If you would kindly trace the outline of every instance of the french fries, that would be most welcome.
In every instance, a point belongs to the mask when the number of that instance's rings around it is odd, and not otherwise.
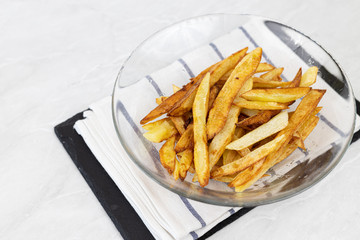
[[[210,73],[207,73],[200,85],[195,96],[193,107],[193,113],[194,125],[193,129],[194,135],[194,160],[195,170],[198,176],[199,183],[203,187],[207,185],[210,177],[209,158],[207,141],[206,130],[206,117],[208,108],[208,104],[210,91]]]
[[[277,68],[267,63],[261,63],[262,48],[257,48],[248,54],[245,48],[204,70],[181,88],[173,85],[173,94],[169,96],[162,96],[155,100],[159,105],[143,118],[140,122],[145,130],[144,137],[150,141],[156,143],[165,142],[159,150],[161,164],[172,175],[174,179],[184,181],[189,171],[193,176],[193,182],[199,182],[200,186],[205,187],[211,179],[226,183],[236,191],[241,192],[251,186],[267,172],[271,167],[287,158],[293,151],[299,147],[306,150],[305,141],[320,120],[316,115],[321,109],[318,104],[326,90],[312,89],[311,85],[315,84],[318,69],[314,67],[309,68],[303,75],[301,67],[291,82],[283,82],[281,78],[284,68]],[[288,112],[289,106],[297,100],[299,104],[294,112]],[[164,114],[168,114],[165,118],[149,123]],[[258,73],[262,73],[259,78]]]
[[[307,87],[297,87],[295,88],[290,88],[258,89],[254,89],[242,94],[241,98],[242,97],[247,100],[253,101],[274,102],[286,103],[289,102],[294,101],[304,96],[309,92],[311,88]]]
[[[246,81],[253,75],[259,64],[261,59],[262,52],[262,48],[256,48],[242,59],[235,68],[226,82],[224,86],[223,86],[213,104],[213,106],[210,111],[207,123],[207,135],[208,139],[212,139],[224,126],[233,101],[239,91]]]

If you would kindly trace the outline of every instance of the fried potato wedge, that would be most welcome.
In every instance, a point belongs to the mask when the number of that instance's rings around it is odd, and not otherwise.
[[[256,73],[258,73],[270,71],[274,69],[275,69],[275,67],[268,63],[260,63],[256,70]]]
[[[230,110],[233,101],[241,88],[248,79],[252,76],[260,62],[262,53],[262,48],[257,48],[251,52],[244,57],[238,64],[222,88],[214,102],[212,107],[209,113],[207,124],[207,135],[208,139],[212,139],[217,133],[219,133],[224,126],[227,120],[227,116]]]
[[[287,87],[291,85],[291,82],[286,82],[270,81],[264,80],[261,78],[254,77],[254,88],[272,88],[283,87],[281,88]]]
[[[262,111],[258,111],[257,114],[254,115],[243,120],[236,124],[237,126],[248,130],[252,130],[269,121],[271,118],[272,117],[278,114],[282,110],[266,110]]]
[[[263,163],[251,177],[244,182],[238,185],[233,182],[230,183],[229,186],[237,186],[236,191],[243,191],[254,183],[266,173],[266,171],[278,162],[277,160],[283,155],[289,142],[292,138],[293,133],[298,130],[304,120],[315,110],[317,105],[326,91],[324,90],[312,89],[302,100],[299,104],[295,111],[290,118],[288,126],[282,130],[278,133],[277,137],[281,135],[285,136],[285,140],[283,140],[276,150],[270,153],[265,159]]]
[[[241,192],[252,185],[253,184],[244,185],[243,186],[245,187],[241,188],[242,184],[246,184],[252,177],[260,168],[264,162],[265,158],[262,158],[257,162],[239,173],[237,175],[228,185],[230,187],[235,187],[235,191],[237,192]],[[236,187],[236,186],[240,186],[241,187]]]
[[[184,133],[182,134],[175,147],[175,152],[180,153],[178,152],[182,152],[188,149],[192,149],[194,145],[194,139],[193,124],[189,124]]]
[[[208,109],[208,105],[210,89],[210,72],[204,78],[201,83],[198,89],[194,100],[193,107],[193,117],[194,125],[193,129],[194,135],[194,163],[196,172],[198,176],[199,183],[203,187],[207,185],[210,177],[209,158],[207,141],[206,130],[206,117]]]
[[[245,48],[233,54],[227,58],[221,61],[215,65],[208,71],[210,74],[210,88],[227,72],[231,69],[235,67],[239,60],[240,60],[244,57],[246,53],[248,48]],[[194,100],[196,92],[198,85],[194,85],[187,93],[187,94],[180,99],[174,104],[172,109],[168,113],[169,116],[179,116],[191,110]],[[201,82],[202,78],[201,79],[196,82]],[[204,77],[206,73],[201,76]]]
[[[174,135],[167,140],[160,149],[159,151],[160,159],[161,163],[166,170],[171,174],[173,173],[175,169],[175,165],[177,161],[176,156],[176,154],[174,150],[176,136]]]
[[[183,118],[184,117],[169,117],[173,123],[177,130],[180,134],[181,136],[185,131],[185,122]]]
[[[236,123],[241,110],[242,109],[236,106],[234,104],[230,109],[225,125],[221,131],[213,138],[209,146],[209,153],[210,169],[218,162],[224,151],[227,144],[231,142],[233,136],[236,128]],[[240,90],[237,96],[238,98],[243,92],[247,91],[252,88],[252,80],[248,79]]]
[[[237,140],[236,140],[232,142],[226,146],[226,149],[236,150],[240,150],[245,148],[258,142],[261,140],[266,138],[280,131],[285,128],[288,124],[288,114],[285,110],[272,118],[271,120],[252,131],[249,132]]]
[[[302,69],[300,68],[294,78],[287,87],[299,87],[300,85],[301,80],[302,76]]]
[[[273,140],[257,148],[245,156],[232,162],[217,169],[211,172],[211,178],[215,178],[236,173],[242,171],[263,158],[268,155],[276,149],[279,145],[281,143],[286,139],[286,135],[279,135]]]
[[[301,78],[300,85],[300,87],[308,87],[314,84],[316,81],[318,70],[319,69],[315,66],[313,66],[308,69]]]
[[[166,96],[162,96],[158,98],[156,98],[156,103],[159,105],[166,99],[168,98]]]
[[[176,158],[175,161],[175,167],[173,172],[173,176],[175,181],[178,180],[180,175],[179,176],[180,170],[180,164]]]
[[[210,110],[213,104],[213,103],[217,96],[220,90],[220,87],[219,87],[215,85],[212,88],[211,86],[209,98],[208,110]]]
[[[250,101],[246,100],[243,98],[239,98],[235,100],[234,100],[233,104],[239,107],[248,109],[265,110],[280,110],[287,109],[289,108],[287,104],[277,102],[273,102],[267,101],[269,102],[259,101]]]
[[[173,92],[174,93],[175,93],[180,90],[181,90],[181,87],[175,86],[177,85],[172,84]]]
[[[187,174],[188,171],[190,167],[193,162],[193,151],[190,149],[188,149],[181,153],[180,166],[179,172],[179,176],[182,181],[186,178]]]
[[[174,94],[167,98],[159,105],[144,117],[140,122],[140,124],[145,124],[157,118],[171,110],[177,102],[181,99],[185,97],[189,90],[194,88],[195,87],[200,83],[198,82],[194,80],[195,81],[190,82],[184,86],[181,90],[178,91]]]
[[[251,117],[258,114],[260,111],[258,110],[250,109],[242,108],[241,111],[241,113],[249,117]]]
[[[307,87],[298,87],[294,88],[286,88],[264,89],[254,89],[247,92],[241,95],[241,97],[247,100],[254,101],[275,102],[286,103],[297,100],[305,95],[309,92],[311,88]]]
[[[271,81],[277,81],[281,80],[280,76],[282,73],[284,69],[285,68],[276,68],[266,73],[261,75],[260,78],[264,79],[262,80]]]
[[[147,139],[152,142],[157,143],[161,142],[169,138],[174,135],[178,132],[171,120],[169,118],[165,118],[145,125],[142,127],[146,130],[148,130],[148,132],[144,133],[143,136]]]

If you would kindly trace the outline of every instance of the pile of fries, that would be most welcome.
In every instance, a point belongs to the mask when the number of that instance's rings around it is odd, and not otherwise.
[[[210,178],[227,183],[238,192],[244,191],[259,179],[273,166],[286,158],[298,147],[305,150],[304,141],[316,126],[319,120],[316,115],[321,109],[318,104],[326,90],[313,89],[309,86],[315,83],[318,69],[311,66],[303,75],[301,67],[291,82],[283,82],[281,76],[284,69],[275,67],[267,63],[261,63],[262,49],[258,48],[248,53],[248,48],[244,48],[225,59],[207,68],[181,88],[173,85],[174,94],[168,97],[163,96],[155,100],[158,106],[143,118],[140,122],[145,130],[144,137],[150,141],[156,143],[165,142],[159,151],[161,163],[174,178],[184,180],[188,172],[194,173],[193,182],[199,181],[200,186],[205,187],[208,183]],[[294,112],[288,112],[289,106],[302,98]],[[165,118],[149,123],[149,122],[167,113]]]

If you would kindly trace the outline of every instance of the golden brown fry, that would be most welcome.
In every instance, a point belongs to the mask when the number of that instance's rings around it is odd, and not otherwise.
[[[276,133],[285,128],[288,124],[288,113],[285,111],[283,111],[271,119],[271,120],[255,129],[255,130],[249,132],[240,138],[232,142],[226,146],[226,149],[236,150],[240,150],[245,148],[258,142]]]
[[[175,147],[175,152],[179,153],[184,151],[187,149],[192,149],[194,145],[194,139],[193,124],[190,124],[185,131],[183,135],[181,135],[181,136]]]
[[[181,136],[185,131],[185,122],[183,118],[184,117],[170,117],[171,120],[176,128],[180,134]]]
[[[143,118],[139,123],[144,124],[157,118],[171,110],[176,103],[181,99],[185,97],[189,90],[193,89],[195,87],[199,84],[199,82],[194,80],[195,81],[190,82],[184,86],[181,90],[178,91],[174,94],[167,98],[159,105]]]
[[[298,87],[300,86],[300,82],[302,77],[302,69],[300,68],[297,73],[293,80],[291,81],[289,86],[286,87]]]
[[[177,85],[172,84],[173,92],[174,93],[175,93],[180,90],[181,90],[181,87],[175,86]]]
[[[254,183],[273,166],[285,151],[288,144],[291,139],[294,132],[300,128],[302,122],[315,110],[317,105],[326,91],[324,90],[312,89],[302,100],[291,117],[288,126],[284,129],[278,133],[278,136],[282,135],[285,136],[285,140],[280,144],[277,149],[268,155],[265,159],[264,163],[257,169],[256,173],[253,174],[251,178],[241,184],[236,186],[236,191],[243,191]],[[233,182],[228,185],[231,186],[235,186]]]
[[[146,130],[148,130],[148,132],[144,133],[143,136],[147,139],[152,142],[157,143],[161,142],[176,134],[177,132],[176,128],[172,122],[169,118],[165,118],[145,125],[142,127]]]
[[[236,159],[239,158],[239,154],[237,151],[229,150],[225,150],[222,156],[223,160],[223,165],[230,163]],[[240,128],[236,128],[234,132],[234,134],[232,138],[232,141],[234,141],[238,139],[244,135],[245,133],[244,129]],[[219,160],[218,163],[220,162]]]
[[[240,150],[237,150],[237,151],[241,157],[243,157],[250,153],[251,152],[250,147],[251,146],[244,148]]]
[[[199,184],[203,187],[207,185],[209,180],[210,175],[209,162],[209,158],[207,141],[206,132],[206,118],[208,107],[209,96],[210,88],[210,72],[204,78],[201,83],[198,89],[194,100],[193,107],[193,115],[194,125],[193,129],[194,135],[194,163],[196,172],[198,176]]]
[[[227,120],[224,127],[212,140],[209,146],[209,153],[210,169],[218,162],[225,149],[226,145],[232,140],[232,137],[235,131],[236,126],[235,123],[237,122],[239,114],[240,114],[241,108],[238,107],[234,105],[231,108],[227,117]],[[253,80],[249,79],[240,90],[237,96],[238,98],[243,92],[247,91],[252,88],[252,81]]]
[[[243,108],[242,110],[241,108],[241,113],[249,117],[251,117],[258,114],[260,112],[259,110],[249,109]]]
[[[244,84],[253,74],[258,66],[261,59],[262,49],[257,47],[255,50],[251,52],[243,58],[235,68],[231,75],[217,96],[209,113],[207,125],[207,135],[208,139],[212,139],[217,133],[219,133],[224,126],[227,120],[227,116],[230,110],[233,101],[241,88]]]
[[[312,88],[306,87],[298,87],[296,88],[286,88],[264,89],[254,89],[247,92],[241,95],[241,97],[251,101],[260,101],[269,102],[267,101],[276,102],[287,103],[298,99],[302,97],[307,94],[310,90]]]
[[[271,118],[272,117],[278,114],[282,110],[266,110],[264,111],[259,111],[257,114],[245,119],[238,123],[236,125],[245,129],[252,130],[269,121]]]
[[[279,81],[279,79],[281,80],[280,76],[282,73],[284,69],[285,68],[276,68],[266,73],[261,75],[260,78],[261,78],[268,81]]]
[[[244,57],[248,48],[244,48],[225,59],[215,65],[208,71],[210,74],[210,87],[212,87],[220,78],[222,76],[228,71],[232,68],[234,68],[238,61]],[[173,116],[179,116],[191,110],[194,100],[196,92],[198,85],[194,85],[187,93],[184,97],[178,100],[173,106],[173,108],[169,111],[168,115]],[[204,73],[201,78],[196,82],[200,83],[202,78],[207,73]]]
[[[232,72],[234,69],[233,68],[231,69],[222,76],[219,80],[220,81],[224,82],[225,83],[230,76]]]
[[[175,142],[175,136],[172,136],[166,141],[160,149],[159,151],[160,159],[161,163],[166,170],[171,174],[173,173],[175,169],[175,165],[177,160],[176,158],[176,154],[174,150]]]
[[[159,105],[166,99],[168,98],[165,96],[161,96],[158,98],[156,98],[156,103]]]
[[[218,86],[214,85],[215,86],[211,87],[210,91],[209,100],[209,104],[208,106],[209,110],[210,110],[213,104],[213,103],[217,96],[220,90],[220,88]]]
[[[304,73],[304,74],[301,79],[300,86],[301,87],[308,87],[312,85],[316,82],[317,72],[318,74],[318,68],[315,66],[311,67]]]
[[[225,165],[211,172],[211,177],[214,178],[220,177],[220,176],[233,174],[241,171],[245,169],[271,153],[286,139],[286,135],[280,135],[275,138],[275,139],[264,145],[257,148],[245,156],[232,162],[232,163]]]
[[[256,70],[256,73],[259,73],[273,70],[275,67],[268,63],[260,63]]]
[[[237,175],[228,185],[230,187],[235,187],[235,191],[238,192],[240,192],[251,186],[253,184],[249,185],[245,185],[247,186],[243,189],[238,188],[235,186],[240,186],[250,180],[252,177],[258,170],[262,165],[265,159],[264,157],[257,162],[239,173]]]
[[[190,149],[188,149],[181,153],[180,166],[179,172],[179,176],[182,181],[186,178],[187,174],[188,171],[190,167],[193,162],[193,151]]]
[[[263,101],[250,101],[246,100],[243,98],[239,98],[235,100],[234,100],[233,104],[239,107],[243,108],[261,110],[279,110],[288,109],[288,105],[283,103],[276,102],[272,102],[268,101],[267,102]]]
[[[179,179],[180,164],[176,158],[175,160],[175,166],[174,170],[173,175],[175,181]]]
[[[291,82],[285,82],[271,81],[263,80],[263,79],[254,77],[254,88],[268,88],[287,87],[291,85]],[[260,80],[258,79],[262,79]]]

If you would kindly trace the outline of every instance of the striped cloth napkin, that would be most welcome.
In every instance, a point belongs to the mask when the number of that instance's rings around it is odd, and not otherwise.
[[[113,123],[111,109],[111,97],[109,96],[89,106],[91,110],[84,112],[85,119],[76,122],[75,129],[82,137],[95,156],[142,219],[155,238],[162,239],[196,239],[204,234],[220,222],[239,210],[240,208],[223,207],[206,204],[188,199],[175,194],[160,186],[143,173],[130,159],[118,139]],[[238,50],[248,46],[250,50],[258,46],[263,47],[263,60],[276,66],[282,57],[277,53],[282,52],[287,57],[291,56],[291,64],[284,66],[286,71],[282,77],[286,80],[293,78],[299,67],[307,70],[308,64],[295,55],[293,51],[283,44],[274,34],[260,26],[250,23],[237,29],[186,55],[167,67],[147,76],[123,91],[120,107],[124,124],[127,123],[133,130],[131,138],[137,138],[139,148],[143,150],[145,154],[154,154],[154,147],[158,150],[160,146],[153,146],[143,139],[142,135],[143,131],[138,121],[149,111],[149,107],[136,108],[130,107],[134,100],[134,92],[141,88],[150,89],[148,94],[141,96],[153,104],[156,97],[169,95],[172,91],[168,76],[171,72],[171,83],[181,86],[191,77],[193,77],[208,66],[220,60]],[[323,108],[317,128],[325,128],[329,135],[326,139],[318,134],[312,134],[305,146],[314,146],[314,151],[303,152],[297,149],[294,155],[315,154],[326,151],[329,144],[340,136],[345,135],[344,129],[340,126],[336,126],[328,119],[332,119],[332,112]],[[279,175],[294,167],[290,164],[287,169],[283,166],[272,169]],[[322,102],[338,93],[329,89]],[[345,108],[350,106],[340,100],[337,104]],[[325,82],[320,84],[315,87],[320,89]],[[151,156],[156,159],[158,156]]]

